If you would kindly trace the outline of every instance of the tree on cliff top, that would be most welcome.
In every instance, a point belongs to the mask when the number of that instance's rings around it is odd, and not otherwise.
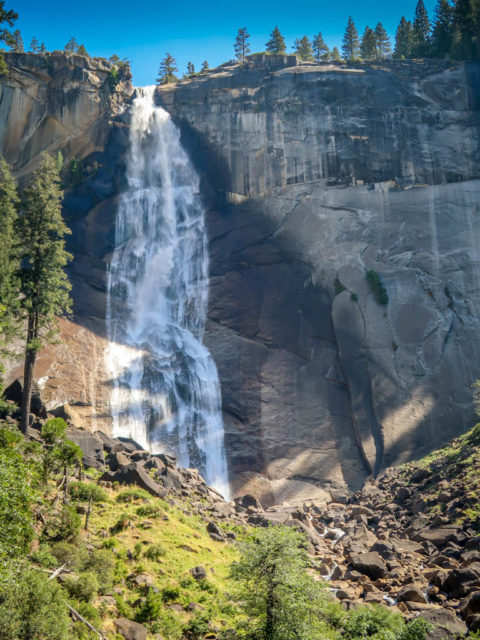
[[[70,53],[75,53],[78,51],[79,45],[75,38],[72,36],[66,44],[64,48],[65,52]]]
[[[376,48],[377,58],[382,59],[391,53],[391,45],[390,40],[386,31],[381,22],[378,22],[376,26],[374,31],[376,43]]]
[[[314,59],[313,54],[312,44],[306,35],[301,38],[302,39],[297,39],[294,44],[294,53],[299,56],[302,60],[306,61],[310,61]]]
[[[157,85],[162,85],[174,82],[177,80],[175,73],[178,69],[175,59],[167,52],[160,64],[158,76],[156,81]]]
[[[344,58],[348,61],[355,59],[359,54],[359,39],[358,32],[351,16],[349,16],[347,25],[343,40],[342,51]]]
[[[395,42],[394,57],[399,59],[410,58],[412,51],[412,30],[413,30],[411,22],[406,20],[406,19],[403,15],[396,32]]]
[[[413,57],[424,57],[428,55],[430,51],[430,23],[426,9],[423,0],[419,0],[416,7],[415,16],[413,24]]]
[[[5,26],[6,25],[11,27],[19,15],[13,11],[5,9],[5,0],[0,0],[0,42],[3,42],[8,45],[11,46],[13,42],[12,35]],[[0,76],[5,75],[8,71],[4,58],[0,52]]]
[[[432,56],[442,58],[449,54],[451,50],[453,41],[454,23],[454,8],[448,0],[438,0],[435,10],[434,24],[431,37]]]
[[[246,27],[239,29],[235,40],[234,47],[235,54],[238,60],[244,62],[246,57],[250,52],[250,46],[247,40],[250,38],[250,34],[248,34]]]
[[[28,424],[33,378],[33,372],[37,354],[45,341],[51,341],[57,333],[56,324],[56,317],[64,314],[70,310],[71,302],[69,293],[71,288],[65,269],[71,256],[65,249],[65,237],[70,231],[62,218],[61,203],[63,194],[60,188],[60,177],[54,160],[50,155],[43,153],[40,165],[22,194],[20,213],[16,221],[16,229],[21,261],[19,272],[21,300],[21,305],[27,324],[24,371],[24,388],[22,400],[21,425],[22,431],[26,431]]]
[[[17,53],[23,53],[24,51],[24,45],[22,36],[20,30],[16,29],[11,36],[11,50]]]
[[[377,51],[375,34],[373,30],[367,25],[363,34],[360,47],[361,57],[365,60],[371,60],[377,57]]]
[[[315,59],[319,62],[323,60],[328,60],[329,53],[329,49],[324,40],[320,31],[318,34],[314,36],[312,43],[312,47]]]
[[[283,54],[286,52],[286,48],[285,41],[277,25],[275,27],[270,35],[270,40],[266,44],[266,49],[269,53],[274,54]]]

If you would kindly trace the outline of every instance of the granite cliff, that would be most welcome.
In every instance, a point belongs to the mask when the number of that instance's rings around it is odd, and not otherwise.
[[[234,492],[256,494],[265,504],[320,495],[327,486],[359,488],[367,476],[387,466],[414,458],[463,431],[472,422],[471,384],[480,374],[478,337],[479,325],[480,65],[472,63],[449,67],[442,63],[398,62],[367,66],[292,65],[292,59],[254,58],[245,66],[224,66],[199,77],[159,89],[158,99],[182,130],[182,140],[202,177],[202,194],[208,207],[211,271],[209,319],[206,340],[219,369],[227,434],[226,446]],[[116,198],[123,186],[123,155],[127,144],[129,80],[113,91],[108,81],[108,65],[78,57],[58,56],[58,68],[44,68],[41,56],[11,57],[11,74],[0,83],[0,147],[21,177],[30,171],[40,150],[61,148],[66,158],[83,158],[84,180],[66,190],[65,213],[73,231],[75,319],[64,323],[65,344],[46,351],[38,369],[49,405],[69,402],[89,428],[108,428],[108,384],[103,367],[106,267],[112,247]],[[375,272],[388,295],[388,304],[378,304],[378,290],[367,282],[367,271]]]

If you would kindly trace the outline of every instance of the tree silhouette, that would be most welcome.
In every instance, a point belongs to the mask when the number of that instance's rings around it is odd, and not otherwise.
[[[157,78],[157,85],[161,85],[171,83],[177,80],[175,74],[178,70],[176,62],[174,58],[167,52],[160,64],[158,77]]]
[[[342,52],[344,57],[347,61],[353,59],[357,57],[359,53],[359,39],[358,32],[351,16],[349,16],[347,25],[343,40],[342,48]]]
[[[315,59],[319,62],[322,60],[328,60],[329,49],[325,42],[320,31],[318,34],[313,37],[312,46]]]
[[[244,62],[246,57],[250,52],[250,46],[248,42],[250,36],[247,31],[246,27],[239,29],[235,40],[234,47],[235,54],[238,60]]]
[[[403,15],[396,32],[394,56],[395,58],[400,59],[411,57],[412,51],[413,28],[411,22],[406,20],[406,19]]]
[[[285,41],[277,25],[275,27],[270,35],[270,40],[266,44],[266,49],[269,53],[274,54],[283,54],[286,52],[286,48]]]
[[[301,38],[302,39],[297,39],[294,44],[294,53],[300,57],[304,61],[308,61],[313,60],[313,55],[312,44],[306,35]]]
[[[426,9],[423,0],[419,0],[416,7],[415,16],[413,24],[413,50],[412,52],[414,57],[424,57],[428,55],[430,50],[430,23]]]
[[[388,35],[381,22],[378,22],[374,30],[376,45],[377,58],[382,59],[386,57],[391,54],[391,44]]]
[[[373,59],[377,57],[376,38],[373,30],[367,25],[363,34],[361,42],[360,49],[361,57],[365,60],[369,60]]]

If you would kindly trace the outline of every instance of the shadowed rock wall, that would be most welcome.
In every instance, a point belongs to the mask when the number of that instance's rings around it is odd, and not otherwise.
[[[473,419],[470,384],[480,375],[479,354],[480,161],[479,64],[449,67],[435,63],[392,62],[379,68],[303,65],[279,70],[226,68],[190,82],[160,89],[159,98],[181,126],[183,138],[204,177],[204,191],[210,199],[211,276],[210,317],[207,341],[219,367],[227,428],[227,448],[234,485],[239,492],[249,490],[272,502],[314,495],[317,486],[342,485],[357,488],[368,474],[417,456],[463,430]],[[390,302],[380,305],[365,275],[369,269],[378,272]]]

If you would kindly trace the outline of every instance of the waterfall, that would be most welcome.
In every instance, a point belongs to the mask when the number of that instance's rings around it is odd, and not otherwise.
[[[132,107],[129,152],[127,160],[128,189],[120,197],[115,230],[115,247],[108,274],[107,330],[109,342],[105,359],[111,378],[110,399],[114,436],[129,437],[153,452],[168,452],[177,456],[180,466],[196,466],[208,482],[228,499],[229,494],[219,382],[215,363],[202,341],[208,305],[208,256],[203,206],[199,197],[199,179],[180,142],[180,134],[167,112],[154,104],[154,86],[138,90]]]

